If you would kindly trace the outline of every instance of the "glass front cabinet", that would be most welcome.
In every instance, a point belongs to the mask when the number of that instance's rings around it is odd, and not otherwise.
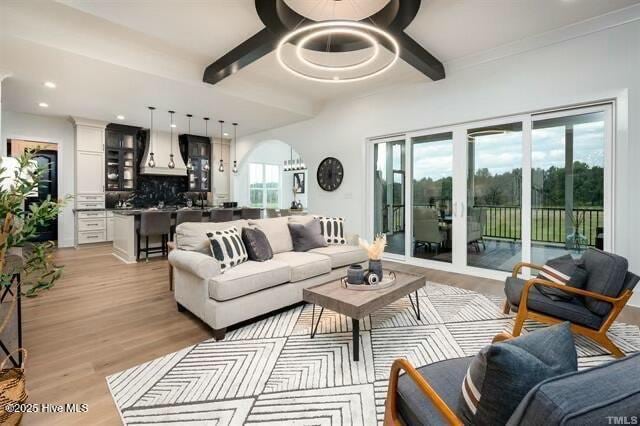
[[[188,168],[188,186],[190,192],[209,192],[211,185],[211,138],[200,136],[187,134],[179,135],[179,140],[180,152],[184,161]]]
[[[106,184],[105,187],[106,191],[131,191],[135,189],[137,170],[135,159],[136,157],[136,138],[139,128],[135,127],[116,124],[109,124],[106,129],[105,138],[105,170],[106,174],[105,179]]]

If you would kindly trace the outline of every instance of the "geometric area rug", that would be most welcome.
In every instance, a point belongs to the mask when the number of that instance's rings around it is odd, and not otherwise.
[[[421,320],[416,320],[408,298],[399,300],[361,321],[360,362],[352,361],[351,320],[325,309],[315,338],[310,339],[312,305],[299,306],[229,332],[223,341],[208,340],[107,377],[109,388],[124,424],[202,424],[233,425],[272,424],[373,425],[382,424],[389,371],[394,358],[405,357],[416,367],[446,359],[474,355],[498,333],[512,330],[514,316],[501,313],[502,298],[490,297],[464,289],[428,282],[420,292]],[[610,337],[625,353],[640,352],[640,331],[637,326],[617,323],[610,328]],[[575,336],[580,368],[587,368],[614,359],[591,340]],[[529,321],[522,332],[529,332],[544,325]]]

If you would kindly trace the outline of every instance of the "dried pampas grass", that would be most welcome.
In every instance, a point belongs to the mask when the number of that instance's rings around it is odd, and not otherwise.
[[[365,240],[359,238],[359,246],[367,251],[368,257],[371,260],[381,260],[385,248],[387,244],[386,235],[384,234],[376,234],[374,241],[370,244]]]

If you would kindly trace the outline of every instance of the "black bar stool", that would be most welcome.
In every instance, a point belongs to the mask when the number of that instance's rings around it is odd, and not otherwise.
[[[173,241],[176,228],[179,224],[187,222],[202,222],[203,215],[201,210],[184,210],[182,211],[178,211],[176,215],[176,219],[175,224],[171,228],[171,235],[170,240]]]
[[[225,222],[232,221],[233,219],[233,210],[229,209],[215,209],[210,211],[210,221],[213,222]]]
[[[241,213],[241,218],[244,219],[260,219],[261,217],[261,209],[255,208],[242,208]]]
[[[138,247],[137,254],[137,260],[139,261],[141,252],[145,252],[146,259],[147,262],[149,253],[162,253],[163,256],[167,255],[168,251],[167,244],[171,230],[171,212],[146,212],[141,214],[140,218],[140,222],[137,234],[137,243]],[[161,247],[149,248],[149,236],[158,236],[159,234],[162,238],[162,242]],[[140,240],[141,236],[145,237],[145,249],[141,248]]]

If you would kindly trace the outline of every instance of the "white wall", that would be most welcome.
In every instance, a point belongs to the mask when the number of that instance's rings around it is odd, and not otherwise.
[[[446,80],[396,87],[373,95],[328,106],[313,119],[249,136],[238,141],[238,158],[249,152],[254,145],[265,140],[280,140],[293,146],[305,159],[312,178],[308,181],[309,209],[314,212],[345,217],[350,231],[364,233],[365,173],[364,152],[366,138],[376,136],[532,111],[619,96],[616,130],[615,199],[615,251],[629,259],[631,270],[640,274],[640,222],[636,219],[640,208],[640,191],[635,187],[640,159],[640,21],[632,20],[626,23],[566,40],[510,56],[483,62],[457,70],[449,70]],[[342,186],[335,192],[323,192],[313,177],[319,163],[325,156],[336,156],[346,168]],[[640,304],[640,290],[634,297],[634,303]],[[510,51],[519,51],[513,45]]]
[[[3,110],[1,117],[1,139],[0,154],[5,157],[7,139],[20,139],[49,142],[58,144],[58,195],[60,199],[74,193],[74,152],[75,140],[73,123],[68,118],[42,116]],[[58,220],[58,243],[60,247],[70,247],[74,245],[74,229],[73,200],[64,209]]]
[[[280,200],[280,208],[289,208],[293,199],[293,172],[284,172],[282,169],[284,161],[291,159],[291,146],[280,141],[274,140],[269,140],[255,145],[250,152],[245,154],[239,164],[239,170],[238,175],[233,178],[233,200],[238,202],[241,205],[249,205],[249,163],[255,163],[272,164],[280,166],[281,195]],[[301,202],[305,208],[308,204],[307,196],[308,188],[308,180],[305,179],[307,183],[307,191],[303,194],[296,194],[296,200]],[[293,154],[294,159],[299,158],[297,153],[294,149]]]

